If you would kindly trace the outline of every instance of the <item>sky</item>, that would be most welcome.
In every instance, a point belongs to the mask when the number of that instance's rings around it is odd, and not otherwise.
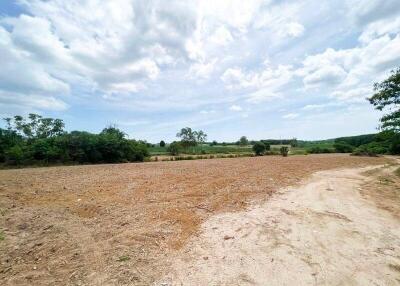
[[[323,139],[377,132],[378,120],[382,114],[371,106],[365,98],[373,94],[373,83],[382,80],[390,74],[390,70],[400,66],[400,6],[398,0],[295,0],[246,0],[148,1],[126,0],[0,0],[0,118],[33,113],[64,119],[67,131],[84,130],[97,133],[113,123],[133,138],[154,142],[175,140],[177,131],[186,126],[204,130],[208,135],[208,140],[236,141],[242,134],[253,140],[271,138]]]

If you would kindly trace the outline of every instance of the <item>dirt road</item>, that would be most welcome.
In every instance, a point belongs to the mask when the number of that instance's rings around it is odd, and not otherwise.
[[[387,164],[391,162],[388,158],[355,157],[344,154],[290,156],[285,158],[280,156],[267,156],[248,158],[222,159],[131,164],[77,166],[67,166],[0,171],[0,285],[152,285],[166,273],[176,252],[180,253],[187,243],[197,236],[203,223],[209,220],[219,224],[218,218],[224,220],[219,214],[240,211],[269,200],[278,191],[289,186],[296,186],[317,171]],[[369,201],[381,204],[381,208],[400,213],[400,209],[393,209],[395,197],[389,192],[382,198],[375,197],[368,193],[363,194]],[[282,200],[282,206],[264,215],[275,216],[277,223],[292,217],[281,210],[296,211],[297,204]],[[217,251],[229,250],[228,246],[236,247],[241,232],[235,233],[239,226],[232,231],[215,230],[219,240],[221,234],[236,237],[222,241],[225,247]],[[278,235],[290,226],[275,227],[273,221],[261,217],[253,220],[271,224],[264,231],[267,238]],[[253,229],[255,223],[250,220],[247,229]],[[258,232],[255,227],[255,233],[247,235],[250,240]],[[215,268],[219,276],[226,273]],[[237,213],[237,219],[242,220],[241,213]],[[207,255],[211,264],[213,255]],[[243,236],[247,226],[243,226]],[[386,180],[384,184],[393,184]],[[277,245],[283,245],[278,239]],[[400,181],[396,176],[395,182]]]
[[[392,173],[394,167],[385,168],[369,167],[318,172],[300,187],[286,189],[277,193],[261,205],[239,212],[224,213],[213,216],[202,225],[200,235],[190,240],[177,256],[171,259],[172,271],[161,280],[158,284],[173,285],[400,285],[400,221],[397,210],[384,208],[385,200],[387,205],[399,205],[400,191],[398,184],[394,184],[396,179]],[[398,197],[393,201],[393,194]]]

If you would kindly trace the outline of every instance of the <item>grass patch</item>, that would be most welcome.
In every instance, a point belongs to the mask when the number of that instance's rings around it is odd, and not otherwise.
[[[398,175],[396,176],[400,177],[400,167],[396,169],[394,173],[396,174],[394,175]]]
[[[122,255],[124,256],[120,256],[117,261],[120,262],[125,262],[130,260],[130,257],[126,255]]]
[[[0,232],[0,241],[4,241],[5,239],[5,235],[3,231],[1,229]]]

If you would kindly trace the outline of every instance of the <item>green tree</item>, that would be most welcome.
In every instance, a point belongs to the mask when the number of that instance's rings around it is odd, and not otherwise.
[[[159,144],[161,148],[162,147],[165,147],[166,144],[165,141],[161,140]]]
[[[354,148],[353,146],[345,142],[341,141],[335,141],[334,145],[333,145],[336,151],[336,152],[343,153],[349,153],[353,152]]]
[[[181,138],[181,143],[184,148],[192,147],[197,145],[197,135],[195,131],[194,131],[189,127],[185,127],[180,130],[180,132],[178,132],[176,136],[179,138]]]
[[[239,140],[239,145],[241,146],[245,146],[249,144],[249,141],[246,136],[241,136]]]
[[[6,120],[8,130],[13,130],[26,137],[29,139],[43,138],[47,138],[55,136],[60,135],[64,132],[64,124],[61,119],[45,118],[44,119],[41,115],[30,113],[27,119],[19,115],[17,115],[12,118],[4,118],[5,122]]]
[[[202,144],[206,141],[207,137],[207,134],[201,130],[197,131],[194,131],[196,137],[196,141],[198,144]]]
[[[280,148],[280,152],[283,157],[287,157],[288,156],[289,148],[288,146],[283,146]]]
[[[395,70],[393,70],[391,75],[386,79],[379,83],[374,83],[374,89],[375,93],[368,99],[370,103],[374,105],[377,110],[388,110],[389,112],[380,119],[381,125],[381,129],[386,130],[392,130],[396,133],[400,131],[400,71],[400,67]]]
[[[183,148],[193,147],[198,145],[199,143],[201,144],[205,142],[207,137],[207,134],[201,130],[197,131],[192,130],[190,127],[185,127],[187,128],[182,128],[177,134],[176,136],[180,138],[181,138],[181,144]]]
[[[176,156],[174,155],[179,155],[181,151],[182,147],[180,143],[181,142],[177,142],[175,141],[170,144],[169,145],[167,149],[167,150],[171,155]]]
[[[253,146],[252,148],[256,155],[259,156],[264,154],[266,150],[266,147],[264,143],[260,142],[256,142]]]

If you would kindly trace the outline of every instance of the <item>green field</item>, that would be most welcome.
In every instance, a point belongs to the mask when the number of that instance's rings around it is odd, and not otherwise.
[[[221,145],[217,145],[211,146],[207,144],[199,145],[200,146],[191,147],[186,150],[182,151],[183,154],[189,154],[193,155],[202,154],[234,154],[253,153],[251,144],[246,146],[232,145],[227,145],[225,146]],[[152,156],[163,155],[168,155],[167,147],[154,146],[149,148],[149,151]]]

